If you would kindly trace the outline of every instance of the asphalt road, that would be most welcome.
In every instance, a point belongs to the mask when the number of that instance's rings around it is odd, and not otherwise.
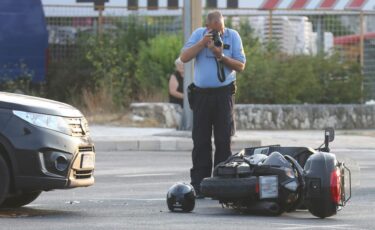
[[[338,158],[346,160],[353,173],[353,197],[349,204],[335,216],[325,219],[317,219],[307,211],[299,211],[291,213],[285,213],[278,217],[257,216],[246,214],[230,209],[224,209],[215,201],[210,199],[198,200],[193,213],[172,213],[168,211],[165,200],[167,189],[177,181],[189,181],[189,170],[191,163],[189,152],[98,152],[96,160],[96,183],[93,187],[67,190],[61,190],[42,193],[38,199],[24,208],[16,210],[0,210],[0,229],[286,229],[294,230],[305,229],[374,229],[375,187],[375,149],[337,149]]]

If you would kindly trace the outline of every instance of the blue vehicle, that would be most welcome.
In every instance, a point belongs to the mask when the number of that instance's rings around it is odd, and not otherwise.
[[[31,77],[32,83],[42,83],[45,79],[47,64],[48,34],[43,10],[41,0],[1,0],[0,5],[0,83],[5,81],[12,80],[22,77]]]

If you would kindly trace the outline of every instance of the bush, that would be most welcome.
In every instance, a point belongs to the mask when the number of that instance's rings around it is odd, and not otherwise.
[[[41,83],[35,84],[37,83],[32,83],[32,80],[34,73],[33,71],[29,69],[27,65],[21,60],[19,63],[7,65],[0,67],[0,91],[3,91],[13,93],[18,93],[37,96],[43,96],[43,84]]]
[[[49,97],[57,100],[69,102],[81,107],[89,108],[93,105],[101,107],[116,109],[120,109],[127,106],[138,94],[138,84],[135,78],[136,64],[138,53],[139,42],[147,40],[148,36],[145,28],[138,26],[136,21],[131,18],[127,22],[118,21],[118,28],[122,28],[122,23],[126,23],[126,30],[119,29],[98,36],[90,34],[81,34],[76,44],[71,47],[73,51],[72,58],[66,58],[62,60],[51,63],[48,75],[48,93]],[[106,102],[102,105],[88,100],[95,100]],[[105,108],[98,108],[99,111]]]
[[[95,83],[94,91],[97,91],[101,89],[106,88],[113,103],[118,107],[126,106],[131,98],[132,93],[131,80],[131,75],[129,75],[128,64],[130,58],[131,61],[131,56],[123,49],[119,49],[118,44],[116,44],[116,40],[109,37],[104,37],[99,40],[96,38],[89,39],[89,43],[92,48],[89,52],[88,50],[86,57],[93,66],[92,76]]]
[[[89,48],[85,44],[84,46],[85,42],[82,38],[74,47],[73,52],[71,58],[66,58],[62,60],[57,60],[50,62],[46,79],[47,81],[47,97],[55,100],[62,101],[73,104],[79,106],[83,106],[81,98],[83,89],[92,89],[95,84],[92,75],[92,71],[93,67],[91,63],[86,59],[86,53]]]
[[[69,45],[72,57],[50,63],[47,79],[47,89],[48,97],[73,104],[83,109],[88,108],[94,112],[95,108],[104,109],[121,109],[127,107],[130,102],[151,97],[163,100],[168,94],[168,84],[169,76],[174,70],[174,61],[180,53],[183,43],[181,34],[171,34],[165,33],[157,35],[153,32],[147,32],[157,25],[147,26],[154,21],[147,19],[141,20],[131,17],[125,20],[119,18],[114,20],[116,25],[114,29],[99,36],[85,34],[74,44]],[[360,103],[362,78],[359,64],[342,61],[338,55],[324,56],[299,55],[295,56],[290,56],[283,53],[273,44],[267,45],[261,44],[259,40],[253,36],[253,31],[248,21],[241,21],[237,29],[241,35],[247,59],[247,66],[244,72],[238,74],[238,87],[237,102],[242,103],[276,103],[280,104],[293,103]]]
[[[238,76],[238,103],[245,103],[289,104],[302,103],[359,103],[361,98],[361,78],[359,65],[351,63],[344,63],[335,56],[330,57],[301,55],[289,57],[280,53],[265,52],[258,48],[257,51],[250,51],[247,55],[247,66],[245,71]]]
[[[168,83],[170,74],[174,72],[175,66],[174,64],[175,60],[179,55],[182,45],[181,35],[174,35],[162,34],[151,39],[147,42],[142,42],[140,48],[139,55],[137,63],[137,69],[136,76],[138,80],[142,90],[140,93],[147,96],[147,94],[153,94],[162,92],[164,95],[168,95]]]
[[[240,22],[239,31],[242,37],[247,61],[245,72],[239,73],[237,79],[238,87],[237,102],[242,103],[288,104],[303,103],[359,103],[361,99],[361,85],[362,79],[359,64],[344,61],[340,59],[338,55],[334,54],[330,56],[320,55],[316,56],[308,55],[300,55],[290,56],[282,52],[273,44],[265,46],[260,43],[258,39],[254,38],[251,28],[247,22]]]
[[[341,60],[338,54],[328,57],[318,56],[313,59],[313,65],[314,75],[318,76],[320,85],[319,85],[323,90],[322,94],[317,103],[360,103],[363,96],[361,90],[361,86],[363,79],[361,72],[361,68],[359,64],[354,62],[346,61]]]

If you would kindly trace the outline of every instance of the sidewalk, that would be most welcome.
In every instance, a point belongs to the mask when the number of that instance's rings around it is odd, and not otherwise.
[[[191,151],[193,147],[190,131],[178,131],[174,129],[160,128],[141,128],[121,127],[100,125],[94,125],[90,127],[92,137],[97,151]],[[232,140],[232,149],[235,151],[247,147],[265,145],[279,144],[283,146],[306,146],[315,148],[322,144],[324,139],[324,132],[321,130],[292,130],[288,131],[272,130],[263,131],[259,130],[250,130],[252,131],[238,130]],[[334,141],[331,145],[331,149],[346,149],[350,148],[363,149],[375,149],[375,130],[338,130]]]
[[[139,151],[191,151],[193,147],[190,131],[178,131],[174,129],[162,128],[135,128],[125,127],[103,126],[91,126],[90,131],[97,150],[100,151],[128,151],[132,150]],[[250,137],[242,138],[238,136],[233,138],[232,145],[232,149],[240,149],[251,146],[260,146],[261,144],[259,139]]]

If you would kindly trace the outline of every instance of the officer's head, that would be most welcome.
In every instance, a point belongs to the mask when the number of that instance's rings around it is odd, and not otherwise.
[[[216,31],[221,33],[222,34],[224,33],[224,29],[225,27],[224,23],[224,19],[221,13],[222,12],[216,11],[212,11],[207,15],[206,24],[207,28],[212,30],[216,30]]]

